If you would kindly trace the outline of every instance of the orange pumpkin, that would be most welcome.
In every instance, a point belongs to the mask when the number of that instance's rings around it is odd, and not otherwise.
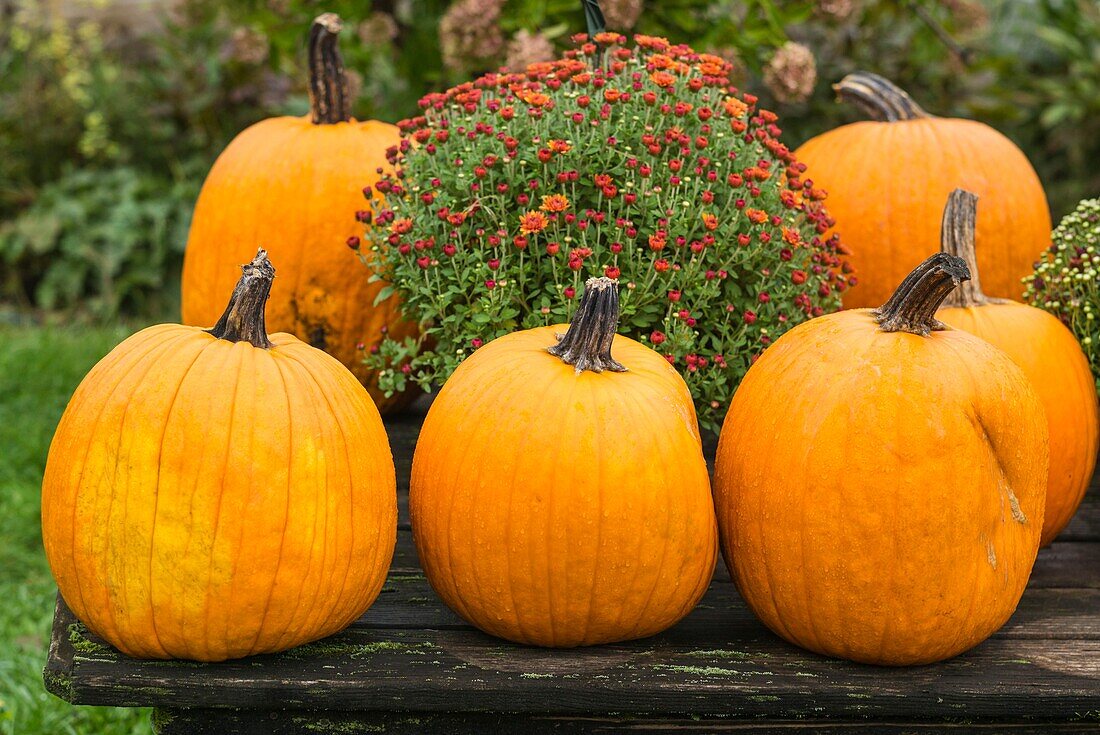
[[[287,334],[267,335],[262,311],[275,273],[263,250],[245,269],[221,320],[211,329],[167,324],[150,327],[123,341],[85,376],[64,413],[50,448],[42,490],[43,535],[47,557],[64,600],[89,629],[129,655],[145,658],[179,658],[214,661],[285,649],[337,632],[359,617],[378,595],[385,578],[396,539],[395,471],[382,421],[365,390],[337,360]]]
[[[722,430],[716,460],[715,497],[725,557],[745,602],[769,628],[792,643],[822,654],[875,664],[908,665],[947,659],[983,641],[1009,618],[1021,597],[1036,556],[1043,518],[1048,455],[1046,416],[1029,380],[1007,355],[972,335],[944,327],[932,317],[940,302],[968,273],[962,260],[940,253],[921,264],[881,309],[844,311],[810,320],[780,337],[750,369],[736,393]]]
[[[386,398],[377,387],[377,377],[363,362],[365,351],[380,342],[385,332],[399,340],[416,333],[412,324],[402,320],[398,301],[393,297],[374,303],[385,283],[370,282],[371,270],[359,265],[355,250],[364,225],[356,220],[356,210],[364,209],[363,186],[377,181],[379,168],[388,169],[384,151],[400,141],[396,126],[376,121],[358,122],[350,117],[345,77],[337,43],[340,21],[334,14],[324,14],[315,21],[309,37],[311,116],[269,118],[246,129],[221,153],[205,182],[196,205],[185,255],[182,285],[182,322],[199,326],[212,324],[221,311],[223,296],[233,285],[233,266],[248,260],[258,247],[266,247],[292,276],[271,298],[267,318],[273,330],[289,332],[336,357],[358,377],[383,412],[399,409],[416,395],[409,391]]]
[[[1047,201],[1038,177],[1023,153],[1006,137],[985,124],[973,120],[938,118],[928,114],[894,84],[871,73],[847,75],[835,88],[840,98],[858,104],[873,120],[843,126],[809,140],[795,152],[797,159],[807,165],[806,178],[828,193],[827,206],[851,254],[849,260],[858,276],[858,285],[843,293],[844,307],[873,307],[884,302],[894,286],[929,253],[938,249],[938,221],[942,204],[953,189],[960,186],[983,198],[983,218],[978,231],[979,240],[989,244],[978,256],[983,278],[991,295],[1016,299],[1022,292],[1021,280],[1031,272],[1034,261],[1049,243],[1051,223]]]
[[[709,482],[691,396],[681,377],[658,353],[631,339],[615,334],[618,317],[617,283],[607,278],[589,279],[578,310],[563,338],[564,325],[515,332],[481,347],[458,367],[430,408],[417,443],[411,476],[410,509],[415,541],[426,576],[443,600],[464,618],[489,634],[528,644],[561,647],[606,643],[651,636],[683,618],[704,594],[716,563],[717,535]]]
[[[1087,359],[1073,334],[1055,317],[1046,311],[1013,301],[988,297],[981,291],[975,254],[977,197],[962,189],[951,194],[943,214],[942,231],[942,250],[965,260],[973,277],[948,296],[937,316],[947,324],[980,337],[1008,354],[1029,377],[1047,413],[1050,445],[1050,462],[1041,546],[1048,545],[1065,528],[1081,503],[1094,471],[1100,434],[1096,388]]]

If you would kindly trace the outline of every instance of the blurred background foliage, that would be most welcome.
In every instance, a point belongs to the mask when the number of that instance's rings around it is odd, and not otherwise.
[[[357,116],[394,121],[415,113],[418,97],[501,65],[517,68],[548,57],[584,24],[579,0],[381,0],[369,4],[348,0],[0,0],[0,302],[11,312],[50,311],[108,321],[122,314],[174,318],[176,282],[190,211],[204,174],[221,148],[245,126],[270,115],[305,113],[304,38],[311,18],[327,9],[345,18],[344,57],[352,74]],[[876,71],[901,84],[931,113],[978,118],[1005,132],[1026,151],[1044,181],[1057,219],[1080,198],[1100,194],[1100,3],[1088,0],[602,0],[610,28],[665,36],[733,59],[740,70],[738,83],[780,113],[787,142],[794,147],[808,137],[858,117],[835,102],[830,84],[856,68]]]

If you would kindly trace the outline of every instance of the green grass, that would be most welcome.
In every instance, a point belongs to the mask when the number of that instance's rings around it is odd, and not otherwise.
[[[73,390],[90,367],[129,333],[121,328],[0,328],[0,540],[0,735],[126,735],[149,732],[148,711],[72,706],[45,692],[41,674],[46,655],[54,601],[55,588],[43,553],[40,528],[40,482],[52,432]]]

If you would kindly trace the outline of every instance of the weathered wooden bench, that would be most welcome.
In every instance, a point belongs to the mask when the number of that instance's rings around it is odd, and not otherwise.
[[[49,691],[73,704],[154,707],[153,730],[162,735],[367,733],[620,732],[624,731],[885,733],[950,732],[1016,733],[1030,731],[1073,733],[1100,730],[1100,489],[1097,480],[1073,524],[1052,547],[1041,552],[1030,585],[1014,617],[998,634],[975,650],[943,664],[899,671],[851,664],[805,653],[770,634],[746,609],[721,562],[706,598],[689,617],[662,635],[630,643],[584,649],[550,651],[509,644],[477,632],[440,603],[419,569],[408,523],[407,490],[412,450],[427,403],[421,400],[412,410],[387,422],[397,467],[401,512],[397,549],[387,584],[375,605],[345,633],[283,653],[212,665],[183,662],[147,662],[128,659],[90,634],[58,599],[45,679]]]

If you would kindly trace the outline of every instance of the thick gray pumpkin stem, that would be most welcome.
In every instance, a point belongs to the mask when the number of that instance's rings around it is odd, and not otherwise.
[[[242,275],[235,287],[228,305],[216,325],[207,331],[217,338],[235,342],[246,341],[256,347],[267,349],[272,346],[266,331],[265,316],[265,308],[276,271],[268,258],[266,251],[261,248],[250,263],[242,266]]]
[[[856,105],[874,121],[892,122],[912,120],[931,117],[899,87],[881,76],[867,72],[856,72],[846,76],[838,83],[833,88],[841,100]]]
[[[338,38],[343,24],[335,13],[324,13],[315,19],[309,33],[308,51],[310,74],[309,89],[311,108],[311,119],[314,124],[334,124],[348,121],[350,117],[350,101],[346,76],[338,45]]]
[[[961,258],[941,252],[930,257],[915,268],[902,282],[886,304],[871,312],[883,332],[903,331],[922,336],[949,328],[934,316],[946,296],[960,284],[970,278],[970,273],[965,262]]]
[[[963,283],[948,295],[943,304],[947,308],[966,308],[994,303],[1004,303],[1004,299],[991,298],[985,295],[981,288],[976,258],[976,218],[978,197],[972,193],[961,189],[956,189],[950,194],[944,210],[941,228],[941,251],[960,258],[965,262],[970,273],[970,280]]]
[[[574,367],[578,374],[586,370],[599,373],[605,370],[622,372],[628,369],[611,357],[611,349],[619,318],[619,304],[618,281],[605,277],[587,279],[578,309],[571,321],[570,326],[557,345],[549,347],[548,351]]]

